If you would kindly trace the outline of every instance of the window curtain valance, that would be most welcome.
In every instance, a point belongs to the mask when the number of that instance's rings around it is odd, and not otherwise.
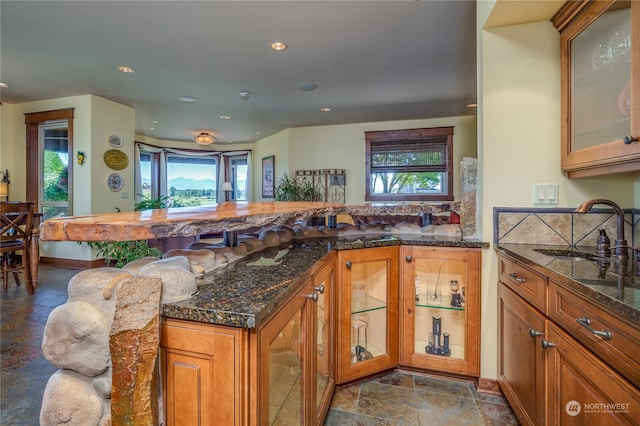
[[[140,151],[155,154],[159,154],[159,192],[161,197],[167,196],[167,155],[176,155],[186,157],[215,157],[218,165],[217,174],[217,202],[220,203],[224,201],[224,193],[222,186],[225,180],[225,164],[224,157],[247,156],[247,166],[248,171],[246,192],[247,196],[247,201],[252,201],[251,174],[251,150],[227,151],[212,151],[190,150],[155,146],[137,142],[135,144],[134,155],[135,159],[134,178],[135,198],[136,202],[140,202],[142,195],[142,180],[140,168]]]

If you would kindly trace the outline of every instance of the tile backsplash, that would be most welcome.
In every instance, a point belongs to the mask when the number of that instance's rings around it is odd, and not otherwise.
[[[494,243],[504,244],[508,243],[558,245],[565,246],[595,246],[600,229],[605,229],[613,245],[617,232],[617,217],[611,209],[594,209],[588,213],[574,213],[572,209],[559,208],[555,209],[545,208],[541,209],[529,208],[496,208],[494,210]],[[625,237],[629,245],[635,247],[640,246],[640,210],[625,209]]]

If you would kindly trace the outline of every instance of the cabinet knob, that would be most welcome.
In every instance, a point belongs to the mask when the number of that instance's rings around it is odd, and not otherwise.
[[[610,331],[606,330],[596,330],[591,327],[591,323],[589,318],[585,316],[586,317],[576,318],[576,321],[588,330],[593,334],[602,338],[606,340],[610,340],[612,338],[612,334]]]
[[[352,262],[351,261],[347,261],[345,264],[347,268],[347,269],[351,269],[352,265]]]
[[[411,255],[407,255],[405,259],[407,261],[405,262],[410,262],[412,261],[412,257]]]
[[[315,302],[317,302],[318,298],[318,293],[315,293],[315,292],[311,294],[306,295],[308,296],[307,297]]]
[[[545,348],[545,350],[556,346],[557,345],[553,343],[546,340],[547,339],[542,339],[541,341],[541,345],[544,350]]]
[[[512,278],[517,282],[520,283],[525,283],[525,278],[519,277],[518,278],[517,273],[513,272],[515,273],[507,274]]]
[[[629,136],[625,136],[623,139],[623,143],[628,145],[632,143],[633,142],[637,142],[638,140],[638,138],[637,137]]]
[[[314,291],[320,293],[320,294],[324,294],[325,288],[324,284],[322,284],[319,286],[314,287]]]
[[[539,336],[544,335],[544,333],[536,330],[532,328],[529,328],[528,332],[531,337],[534,338]]]

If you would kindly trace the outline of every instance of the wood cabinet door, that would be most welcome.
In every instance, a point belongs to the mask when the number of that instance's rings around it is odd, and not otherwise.
[[[498,381],[501,389],[522,424],[529,425],[543,425],[546,417],[544,392],[545,386],[545,370],[544,351],[540,343],[544,336],[546,320],[542,315],[503,284],[499,282],[498,286],[499,308],[499,332],[498,336],[499,346],[499,364]]]
[[[257,330],[258,360],[257,383],[258,394],[257,425],[285,424],[287,425],[310,424],[310,419],[308,390],[310,381],[310,362],[311,332],[310,321],[312,317],[307,303],[312,292],[311,280],[309,280],[270,320]]]
[[[398,246],[388,247],[346,250],[338,252],[337,272],[338,276],[337,307],[337,383],[344,383],[398,366],[399,341],[398,334],[398,311],[399,301],[398,282],[399,278],[398,255]]]
[[[246,333],[242,329],[177,320],[165,319],[161,329],[161,364],[162,372],[165,421],[165,425],[240,425],[248,404],[243,395],[248,384],[243,364],[246,338]]]
[[[313,338],[311,362],[311,374],[314,378],[315,385],[310,390],[311,401],[314,401],[315,424],[323,424],[335,387],[335,294],[336,275],[335,270],[335,257],[312,277],[313,289],[318,295],[318,299],[313,305],[313,318],[311,322],[313,329]]]
[[[412,246],[403,246],[400,253],[401,264],[400,359],[402,365],[478,377],[480,372],[480,250],[476,249]]]
[[[570,13],[561,13],[557,15],[570,17],[569,23],[553,21],[561,29],[562,140],[561,167],[572,178],[640,170],[640,108],[636,107],[640,99],[640,50],[636,47],[640,40],[640,3],[634,1],[609,0],[601,1],[566,2],[565,6]]]
[[[548,419],[547,424],[552,425],[606,426],[611,425],[637,425],[640,418],[640,391],[574,339],[552,323],[549,323],[546,355],[548,366]]]

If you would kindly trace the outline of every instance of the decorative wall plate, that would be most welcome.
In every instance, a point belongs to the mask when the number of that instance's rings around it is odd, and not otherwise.
[[[127,155],[123,152],[116,149],[112,149],[105,152],[104,157],[105,164],[110,168],[114,170],[121,170],[127,167],[128,163],[128,159]]]
[[[111,173],[108,177],[106,182],[108,187],[111,191],[117,192],[121,190],[124,184],[123,180],[120,174],[116,173]]]
[[[123,141],[121,137],[116,135],[112,135],[108,137],[108,141],[109,145],[115,148],[121,148],[123,145]]]

